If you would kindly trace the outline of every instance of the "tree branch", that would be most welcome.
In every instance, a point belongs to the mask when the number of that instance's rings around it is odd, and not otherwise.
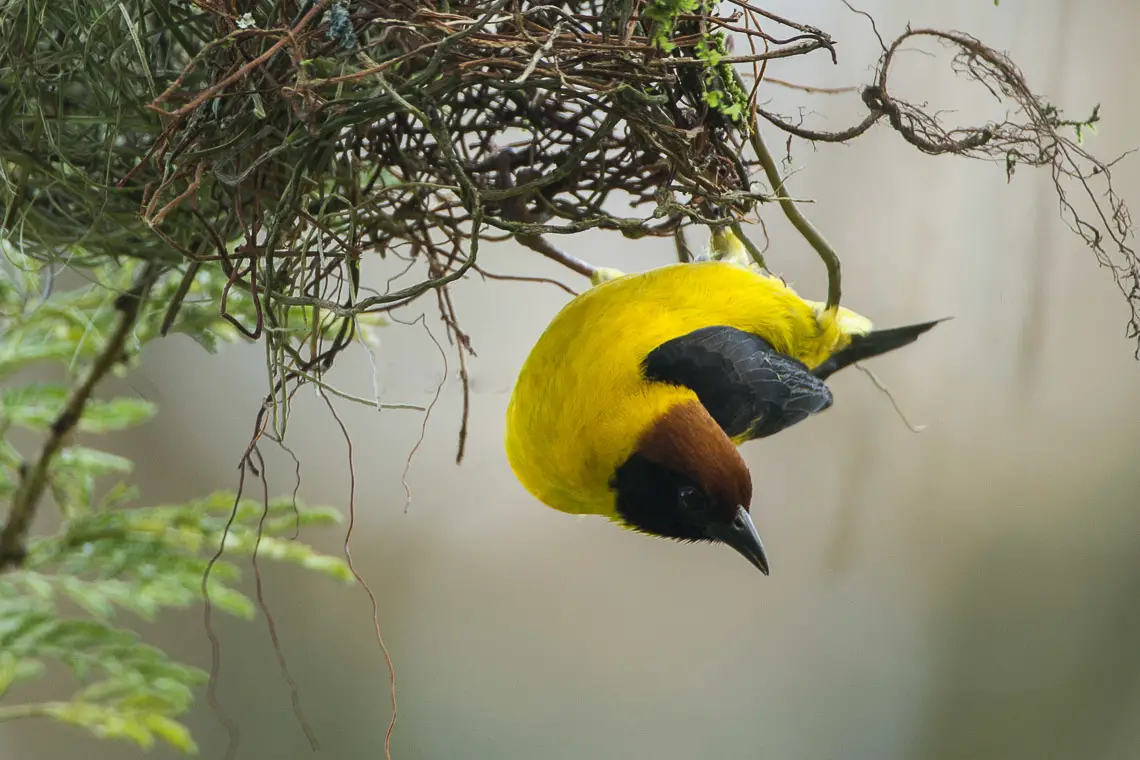
[[[790,198],[775,162],[760,133],[758,123],[753,118],[753,128],[750,136],[750,140],[778,202],[786,217],[818,254],[825,264],[828,274],[828,287],[827,308],[834,308],[838,306],[841,298],[841,265],[838,255],[823,236],[800,211],[794,200]]]
[[[125,346],[137,319],[141,306],[161,271],[159,263],[147,262],[134,286],[116,298],[114,305],[120,314],[115,330],[80,385],[74,389],[64,408],[51,426],[49,435],[36,461],[24,470],[19,487],[13,495],[6,520],[0,535],[0,572],[22,565],[27,555],[26,541],[41,498],[48,483],[49,468],[54,457],[64,447],[65,441],[77,426],[97,384],[124,358]]]
[[[561,251],[540,235],[517,234],[515,238],[520,244],[537,252],[550,259],[559,263],[575,272],[589,278],[593,278],[596,273],[596,268],[586,262],[571,255]]]

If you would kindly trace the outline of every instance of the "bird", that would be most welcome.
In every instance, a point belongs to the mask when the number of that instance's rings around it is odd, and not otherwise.
[[[611,269],[557,312],[522,364],[507,406],[504,443],[509,466],[523,487],[542,504],[568,514],[601,516],[628,530],[682,542],[728,544],[767,576],[770,570],[766,549],[751,516],[753,481],[737,447],[752,440],[767,438],[833,406],[827,378],[851,364],[909,345],[944,319],[886,329],[874,329],[870,320],[853,311],[804,299],[780,278],[734,261],[708,259],[666,265],[630,275]]]

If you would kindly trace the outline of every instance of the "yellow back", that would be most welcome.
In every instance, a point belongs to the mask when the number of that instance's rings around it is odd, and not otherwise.
[[[525,489],[546,505],[565,512],[614,516],[614,498],[608,483],[617,467],[632,453],[641,434],[674,404],[697,398],[690,390],[644,381],[640,365],[645,356],[660,344],[706,326],[727,325],[758,334],[782,352],[802,360],[809,368],[817,365],[849,341],[830,312],[819,319],[815,308],[780,281],[730,262],[710,261],[671,265],[605,282],[576,297],[555,316],[523,365],[508,407],[505,444],[509,463]]]

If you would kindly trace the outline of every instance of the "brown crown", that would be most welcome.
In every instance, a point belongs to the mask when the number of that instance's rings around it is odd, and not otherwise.
[[[749,507],[752,495],[752,485],[749,471],[737,448],[700,403],[694,400],[674,406],[646,433],[639,445],[639,453],[647,459],[670,468],[694,481],[712,500],[714,509],[724,512],[726,519],[730,519],[738,506]]]

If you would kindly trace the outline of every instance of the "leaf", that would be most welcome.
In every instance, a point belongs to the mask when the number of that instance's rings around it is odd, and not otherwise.
[[[51,703],[43,706],[44,713],[58,720],[86,729],[101,738],[130,741],[147,750],[154,745],[156,735],[176,748],[188,754],[196,754],[198,749],[187,728],[160,713],[122,709],[117,706],[83,702]]]
[[[24,459],[16,448],[7,440],[0,438],[0,464],[4,465],[11,471],[18,472],[24,463]],[[7,433],[8,425],[0,418],[0,437]]]
[[[70,446],[62,450],[56,462],[56,466],[81,470],[86,474],[97,477],[114,474],[125,475],[130,473],[133,469],[134,465],[131,460],[120,456],[94,449],[81,446]]]
[[[301,565],[307,569],[319,572],[344,582],[350,582],[355,580],[351,570],[345,561],[338,557],[314,553],[303,558]]]
[[[187,726],[172,719],[155,713],[147,718],[146,725],[158,738],[187,754],[197,754],[198,749]]]
[[[80,430],[88,432],[102,432],[125,429],[139,425],[153,417],[157,410],[154,404],[141,399],[117,398],[110,401],[96,401],[89,403],[80,423]]]
[[[383,314],[378,312],[366,312],[358,315],[355,318],[358,326],[373,328],[385,327],[391,324],[390,320]]]
[[[118,648],[138,646],[138,635],[132,631],[112,627],[99,621],[75,619],[64,619],[56,621],[55,625],[41,637],[37,643],[40,648],[54,648],[72,653],[101,647]]]
[[[34,383],[0,390],[0,418],[33,430],[45,431],[53,425],[64,409],[72,390],[62,384]],[[156,412],[155,404],[139,399],[117,398],[109,401],[92,400],[87,404],[78,426],[80,431],[97,433],[134,427],[151,418]]]
[[[35,659],[17,657],[7,653],[0,653],[0,696],[4,695],[14,684],[35,678],[42,674],[44,667],[43,663]]]
[[[74,356],[76,349],[75,342],[68,340],[59,340],[47,342],[36,342],[30,341],[23,342],[6,339],[0,346],[0,379],[7,377],[28,365],[39,361],[52,360],[67,362]]]
[[[175,330],[175,332],[180,332],[186,334],[203,348],[209,354],[216,354],[218,350],[218,336],[215,332],[208,330],[187,330]]]
[[[34,429],[47,429],[58,416],[65,405],[70,391],[65,386],[48,384],[29,384],[0,390],[0,417],[22,426]]]
[[[60,584],[64,592],[72,601],[97,618],[108,619],[113,615],[114,611],[111,601],[105,593],[101,593],[99,587],[94,584],[86,583],[73,577],[62,576]]]
[[[101,511],[108,511],[123,506],[128,502],[135,500],[139,494],[139,489],[121,481],[114,484],[101,499],[96,508]]]
[[[48,578],[37,573],[25,573],[20,576],[20,579],[31,595],[43,601],[53,601],[55,597],[55,590]]]
[[[255,610],[252,601],[242,593],[220,584],[209,583],[209,598],[212,605],[230,614],[247,620],[254,618]]]
[[[0,646],[5,651],[16,653],[32,650],[44,636],[50,633],[56,626],[58,622],[52,614],[40,610],[33,612],[27,612],[22,615],[0,617]]]
[[[127,675],[122,676],[93,683],[77,692],[73,701],[78,702],[109,702],[139,707],[134,703],[139,695],[135,694],[140,685],[137,679]]]

